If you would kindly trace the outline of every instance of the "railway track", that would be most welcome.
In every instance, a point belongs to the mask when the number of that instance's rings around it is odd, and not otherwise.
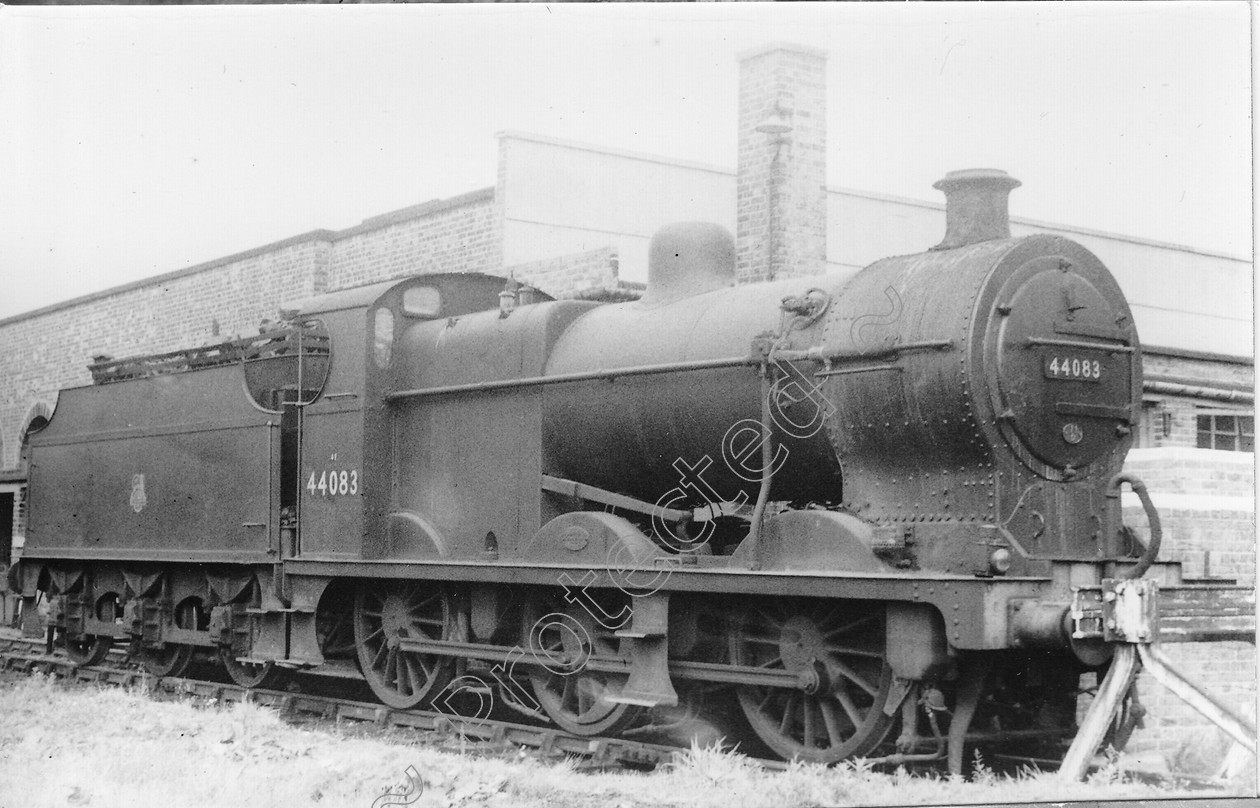
[[[46,654],[44,642],[27,638],[0,639],[0,673],[47,674],[68,681],[124,687],[145,686],[152,692],[232,703],[247,701],[272,707],[289,721],[320,720],[364,723],[383,728],[408,729],[424,733],[439,747],[446,746],[488,754],[529,749],[544,757],[577,757],[589,768],[618,766],[645,770],[669,762],[685,748],[621,738],[593,738],[574,735],[559,729],[491,718],[471,718],[437,710],[395,709],[382,704],[317,693],[275,689],[247,689],[234,684],[190,678],[156,677],[129,662],[123,650],[114,648],[103,664],[79,667],[61,653]],[[322,679],[323,689],[335,689],[347,679],[344,675],[323,676],[307,673],[302,675],[304,683]],[[766,767],[784,768],[779,761],[759,760]]]
[[[557,728],[492,718],[472,718],[437,710],[395,709],[382,704],[318,692],[284,689],[248,689],[231,683],[179,677],[155,677],[131,661],[121,648],[112,649],[104,664],[79,667],[61,653],[47,654],[44,641],[27,638],[0,637],[0,674],[16,675],[47,674],[69,682],[127,687],[143,686],[152,693],[170,697],[191,697],[221,704],[248,702],[269,706],[293,723],[328,721],[346,722],[422,732],[433,747],[484,755],[517,754],[526,748],[542,758],[580,758],[579,768],[625,768],[648,770],[672,762],[689,747],[623,738],[578,736]],[[1228,790],[1228,782],[1183,774],[1165,775],[1153,771],[1121,769],[1120,775],[1151,784],[1215,791]],[[303,673],[297,686],[329,691],[363,683],[357,675]],[[781,761],[751,757],[757,764],[769,769],[782,770],[788,766]],[[1034,761],[1041,768],[1054,768],[1054,761]],[[1018,767],[1031,761],[1012,758],[1011,763]],[[887,761],[872,759],[875,764]]]

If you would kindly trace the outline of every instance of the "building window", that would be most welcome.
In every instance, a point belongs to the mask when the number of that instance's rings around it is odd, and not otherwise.
[[[1201,413],[1196,415],[1197,427],[1197,447],[1218,450],[1254,452],[1254,415],[1243,415],[1236,413]]]
[[[1134,444],[1134,448],[1149,448],[1159,445],[1159,438],[1168,436],[1162,429],[1163,421],[1162,414],[1166,411],[1161,407],[1161,402],[1154,400],[1143,400],[1142,409]]]

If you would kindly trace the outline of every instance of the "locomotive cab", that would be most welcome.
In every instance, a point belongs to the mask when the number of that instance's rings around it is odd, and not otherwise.
[[[400,281],[389,281],[326,295],[294,305],[284,314],[293,319],[316,319],[325,324],[336,349],[321,395],[299,408],[301,443],[296,482],[298,544],[293,554],[311,558],[342,558],[380,555],[370,536],[368,509],[374,505],[373,492],[386,497],[393,487],[390,474],[372,461],[377,455],[393,453],[392,435],[380,396],[389,388],[400,364],[404,364],[398,344],[408,329],[418,324],[457,319],[468,314],[497,307],[505,279],[483,275],[450,273],[419,276]]]

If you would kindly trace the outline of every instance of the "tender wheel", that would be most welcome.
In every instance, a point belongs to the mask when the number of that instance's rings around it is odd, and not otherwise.
[[[77,667],[96,665],[105,659],[113,643],[113,638],[108,636],[89,635],[72,641],[67,638],[64,644],[67,655]],[[116,593],[110,592],[98,597],[94,605],[94,615],[96,619],[112,623],[121,617],[122,611],[120,598]]]
[[[143,666],[151,675],[159,677],[178,677],[183,675],[191,664],[195,650],[193,646],[171,643],[166,643],[162,649],[143,649],[140,656]],[[174,622],[178,628],[193,630],[205,630],[208,626],[208,617],[199,598],[188,598],[178,604],[175,609]]]
[[[234,652],[229,648],[220,648],[219,655],[222,663],[232,681],[239,686],[248,689],[260,688],[265,689],[272,689],[283,683],[285,676],[284,669],[277,667],[274,662],[254,663],[238,661]]]
[[[64,646],[67,655],[76,667],[89,666],[98,664],[105,659],[112,645],[112,639],[93,636],[87,636],[75,640],[65,639]]]
[[[401,639],[452,639],[455,633],[455,617],[450,594],[431,585],[408,581],[364,583],[357,590],[353,607],[355,645],[361,671],[375,695],[384,703],[397,709],[410,709],[439,694],[453,676],[454,658],[404,652],[398,647]]]
[[[849,602],[788,601],[768,602],[739,615],[729,637],[732,664],[801,673],[812,682],[807,690],[746,685],[736,688],[740,708],[758,737],[772,750],[784,758],[829,763],[870,753],[884,738],[892,721],[884,712],[893,676],[885,660],[884,612],[880,605]]]
[[[525,629],[532,662],[544,663],[530,667],[529,678],[535,695],[544,712],[561,728],[576,735],[587,736],[616,734],[634,724],[643,714],[642,707],[603,701],[606,694],[620,692],[626,676],[585,670],[583,666],[590,656],[620,656],[622,641],[612,631],[595,620],[587,610],[578,605],[551,611],[539,604],[530,610]],[[608,613],[617,614],[619,605]]]
[[[144,667],[151,675],[158,677],[178,677],[183,675],[191,664],[193,656],[193,646],[171,644],[167,644],[161,649],[145,649],[141,655],[141,660]]]

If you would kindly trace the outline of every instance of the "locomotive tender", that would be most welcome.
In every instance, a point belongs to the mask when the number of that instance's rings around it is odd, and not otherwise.
[[[1113,649],[1101,617],[1105,580],[1147,576],[1165,589],[1165,640],[1234,638],[1208,610],[1179,618],[1169,603],[1202,606],[1176,564],[1157,562],[1158,526],[1145,546],[1120,522],[1119,477],[1141,402],[1141,350],[1130,310],[1113,277],[1089,250],[1055,235],[1010,238],[1005,199],[1016,180],[984,170],[953,173],[936,186],[948,194],[946,241],[927,252],[877,261],[851,277],[814,276],[735,286],[733,240],[717,225],[670,225],[653,237],[646,294],[631,303],[555,300],[486,274],[425,274],[307,300],[259,336],[213,346],[93,364],[94,385],[62,391],[52,422],[31,440],[29,534],[13,583],[27,599],[53,598],[53,628],[77,662],[98,662],[113,642],[128,642],[156,675],[180,674],[197,651],[217,653],[236,682],[260,686],[282,671],[353,659],[379,699],[398,709],[430,703],[472,673],[508,705],[582,734],[613,734],[653,721],[654,710],[681,704],[702,712],[727,699],[767,747],[780,756],[825,761],[875,753],[899,718],[903,758],[948,756],[957,769],[967,742],[1045,750],[1072,737],[1079,674],[1107,665]]]

